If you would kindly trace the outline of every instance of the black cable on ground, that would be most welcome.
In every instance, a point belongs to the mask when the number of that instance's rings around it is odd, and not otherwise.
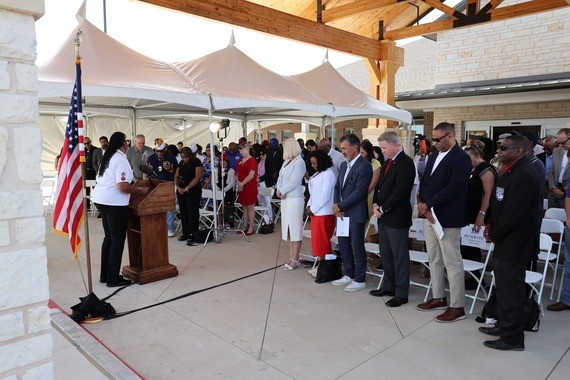
[[[273,267],[229,281],[198,290],[189,292],[175,297],[170,299],[140,308],[120,313],[107,317],[106,319],[112,319],[117,318],[150,308],[161,305],[190,296],[209,290],[226,285],[264,273],[269,271],[274,270],[284,265],[281,264]],[[127,287],[126,286],[117,290],[102,300],[106,300],[116,294],[123,289]]]

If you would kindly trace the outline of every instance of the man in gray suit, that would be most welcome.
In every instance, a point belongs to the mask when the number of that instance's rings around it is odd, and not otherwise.
[[[549,191],[548,194],[548,208],[564,208],[565,197],[565,193],[570,183],[570,173],[569,166],[568,151],[570,148],[570,128],[563,128],[556,134],[556,147],[552,155],[552,161],[547,173],[547,179]]]
[[[346,292],[354,292],[365,288],[366,262],[366,255],[364,237],[365,227],[368,217],[368,207],[367,200],[368,190],[372,177],[372,165],[360,155],[360,140],[355,134],[349,134],[340,138],[340,147],[346,161],[341,164],[338,177],[335,185],[333,211],[338,218],[349,218],[349,236],[338,237],[340,250],[345,271],[345,275],[340,279],[333,281],[332,285],[345,286]]]

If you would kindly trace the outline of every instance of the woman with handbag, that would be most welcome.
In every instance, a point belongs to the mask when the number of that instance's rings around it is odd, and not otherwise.
[[[309,183],[309,187],[310,197],[307,203],[306,214],[311,217],[311,235],[312,253],[317,261],[322,261],[325,255],[332,252],[331,242],[330,241],[334,233],[336,219],[332,209],[336,177],[332,169],[333,163],[331,157],[322,151],[318,150],[311,153],[309,157],[310,164],[315,172],[310,178]],[[317,274],[317,266],[314,267],[308,271],[314,278]]]
[[[283,148],[283,158],[285,159],[278,176],[276,195],[281,199],[282,239],[289,242],[290,258],[288,263],[284,265],[284,270],[293,270],[299,267],[299,257],[302,240],[304,198],[302,182],[306,169],[305,163],[301,155],[301,149],[298,142],[293,137],[285,141]]]

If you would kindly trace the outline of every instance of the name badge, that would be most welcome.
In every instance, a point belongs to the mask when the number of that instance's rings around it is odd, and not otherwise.
[[[502,201],[504,198],[504,188],[500,187],[497,187],[496,190],[496,198],[498,201]]]

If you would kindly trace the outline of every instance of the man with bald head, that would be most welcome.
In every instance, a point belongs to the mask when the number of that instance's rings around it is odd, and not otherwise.
[[[331,158],[333,162],[333,167],[331,168],[335,174],[336,177],[338,177],[340,166],[345,160],[343,154],[334,149],[331,142],[328,138],[324,138],[319,141],[318,145],[318,149],[328,154]]]

